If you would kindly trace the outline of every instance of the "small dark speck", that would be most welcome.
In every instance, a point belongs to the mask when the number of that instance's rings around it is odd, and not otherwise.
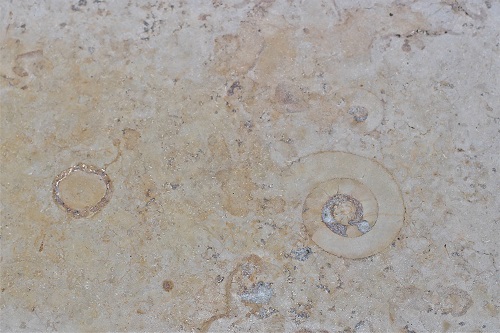
[[[291,251],[291,255],[292,255],[294,259],[301,261],[306,261],[312,252],[311,248],[309,247],[303,247],[305,248],[301,248]]]
[[[166,292],[170,292],[173,288],[174,286],[173,282],[169,280],[164,280],[162,284],[163,288]]]
[[[246,120],[244,124],[245,128],[246,128],[250,130],[253,126],[253,122],[250,120],[247,121]]]
[[[361,328],[365,323],[364,321],[362,321],[358,322],[355,326],[356,331],[357,330]]]
[[[368,111],[365,107],[359,106],[354,106],[349,109],[348,113],[353,116],[354,120],[357,122],[362,122],[366,120],[368,116]]]
[[[87,0],[79,0],[78,5],[79,6],[86,6],[87,4]]]
[[[329,294],[331,291],[328,287],[322,284],[319,284],[315,286],[318,287],[316,288],[323,290],[327,293]]]
[[[404,328],[406,333],[417,333],[414,331],[409,329],[408,325],[407,324]]]
[[[392,18],[393,14],[394,13],[389,13],[389,17],[390,15]]]
[[[239,89],[241,90],[242,88],[239,81],[235,81],[231,86],[228,91],[228,95],[230,96],[234,94],[235,90],[235,89]]]
[[[464,326],[465,324],[465,322],[460,322],[459,324],[460,326]]]
[[[496,168],[492,168],[492,171],[495,172],[497,171]]]

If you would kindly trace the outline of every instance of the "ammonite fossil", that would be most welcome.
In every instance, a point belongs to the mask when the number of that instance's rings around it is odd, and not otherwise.
[[[292,164],[286,174],[287,194],[304,198],[302,218],[310,237],[316,244],[329,253],[348,258],[361,258],[370,256],[390,245],[403,225],[405,209],[400,190],[393,178],[385,168],[375,161],[352,154],[341,152],[323,152],[304,157]]]

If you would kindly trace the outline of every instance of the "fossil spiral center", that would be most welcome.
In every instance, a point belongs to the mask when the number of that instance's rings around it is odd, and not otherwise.
[[[355,219],[356,209],[356,207],[354,203],[350,201],[344,201],[335,205],[331,208],[332,214],[335,220],[342,224],[347,225],[349,221]]]
[[[367,232],[371,229],[370,225],[367,221],[363,219],[363,207],[360,201],[350,195],[342,194],[336,194],[326,202],[322,210],[322,219],[323,221],[331,231],[344,237],[348,237],[348,228],[353,227],[357,228],[363,234]]]

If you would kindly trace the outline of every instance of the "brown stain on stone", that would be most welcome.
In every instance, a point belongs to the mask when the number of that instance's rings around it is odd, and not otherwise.
[[[60,185],[60,196],[66,204],[75,209],[83,209],[87,207],[95,205],[106,194],[106,186],[98,176],[94,174],[89,174],[81,172],[74,172],[66,178],[61,181]]]
[[[449,287],[440,293],[440,300],[439,304],[441,308],[441,314],[450,314],[454,317],[458,317],[462,316],[466,314],[468,310],[474,303],[470,295],[465,291],[456,287]]]
[[[169,280],[164,280],[162,284],[162,286],[164,290],[164,291],[169,292],[174,288],[174,284],[173,281]]]
[[[218,73],[224,75],[239,75],[247,73],[250,69],[254,67],[258,56],[262,50],[264,44],[264,40],[258,32],[256,27],[250,23],[243,21],[237,34],[228,34],[220,36],[215,39],[214,51],[216,59],[215,68]]]
[[[53,69],[53,65],[45,56],[44,58],[43,50],[35,50],[16,55],[15,61],[18,67],[24,68],[30,72],[37,76],[41,76],[45,72],[49,72]]]
[[[377,38],[386,38],[390,36],[404,36],[418,29],[426,29],[429,25],[428,21],[422,13],[412,11],[410,6],[401,5],[397,5],[390,8],[375,6],[369,9],[360,8],[351,10],[345,13],[341,21],[328,29],[319,29],[312,27],[308,28],[309,33],[304,35],[306,40],[312,44],[323,49],[331,49],[336,51],[333,59],[336,64],[339,59],[343,62],[342,66],[346,66],[350,63],[362,63],[370,60],[373,44]],[[386,15],[388,9],[393,15]]]
[[[279,214],[284,212],[286,203],[284,199],[278,196],[276,197],[265,198],[260,201],[259,208],[259,213],[263,214],[264,215],[270,214],[274,215],[275,214]]]
[[[305,111],[307,111],[308,104],[306,100],[307,96],[295,85],[283,83],[279,83],[275,89],[274,100],[275,104],[280,111],[287,113],[295,113]]]
[[[4,135],[1,146],[1,150],[4,158],[6,159],[10,159],[14,158],[19,159],[19,152],[23,150],[26,147],[32,145],[34,142],[32,137],[20,131],[17,131],[11,134],[8,138],[6,134],[9,130],[7,127],[6,129],[2,128],[3,135]],[[6,110],[2,110],[2,116],[3,120],[10,116]]]
[[[204,332],[208,332],[212,324],[217,320],[230,316],[232,312],[241,309],[239,303],[234,301],[233,296],[237,295],[250,287],[262,278],[263,274],[267,276],[279,273],[270,264],[257,255],[251,254],[240,260],[229,274],[226,280],[225,289],[225,306],[223,312],[212,316],[203,322],[198,331]],[[246,318],[248,318],[250,314],[257,312],[259,307],[254,306],[245,302],[240,302],[245,304],[245,306],[250,307],[250,311],[246,313]]]
[[[253,197],[251,192],[257,188],[251,177],[251,170],[247,167],[241,166],[216,172],[216,179],[221,183],[221,187],[223,191],[222,195],[222,205],[225,210],[232,215],[237,216],[245,216],[249,213],[252,206]]]
[[[409,44],[409,40],[407,39],[405,39],[404,43],[401,48],[403,50],[401,51],[407,52],[411,52],[411,45]]]
[[[257,77],[257,81],[262,84],[279,73],[286,73],[289,67],[293,66],[297,54],[290,32],[286,30],[276,30],[275,26],[270,26],[269,32],[264,32],[268,29],[263,28],[259,29],[252,21],[246,21],[241,24],[237,34],[229,34],[218,37],[215,40],[214,51],[216,60],[215,65],[215,71],[224,76],[233,75],[241,76],[253,70]]]
[[[134,129],[128,128],[126,128],[122,130],[124,142],[124,145],[125,149],[129,150],[133,150],[137,149],[139,140],[141,136],[140,132]]]
[[[290,67],[294,65],[297,54],[295,47],[295,44],[289,31],[284,30],[280,30],[272,35],[266,37],[262,51],[255,66],[255,73],[258,79],[261,84],[275,77],[277,74],[282,75],[288,72]]]
[[[492,317],[496,317],[498,316],[500,311],[499,310],[498,306],[495,305],[489,302],[483,307]]]
[[[229,274],[226,280],[224,291],[225,291],[224,296],[224,308],[222,313],[216,314],[212,316],[203,322],[200,326],[199,331],[204,333],[209,331],[210,327],[215,321],[225,317],[229,316],[231,312],[231,289],[234,277],[238,270],[242,264],[240,262]],[[249,257],[253,258],[254,254]]]
[[[0,78],[3,78],[2,84],[7,83],[7,85],[16,87],[25,90],[31,85],[34,77],[40,77],[45,74],[49,74],[53,68],[52,63],[43,55],[43,51],[40,49],[34,50],[24,44],[21,40],[14,38],[6,38],[1,47],[0,46],[0,51],[2,54],[2,61],[0,64]]]
[[[27,71],[22,67],[18,66],[14,66],[12,69],[13,72],[17,75],[21,77],[25,77],[29,75]]]
[[[224,137],[222,134],[218,133],[219,134],[213,134],[208,137],[208,146],[212,159],[217,166],[228,167],[230,166],[231,160],[230,152],[228,146]]]

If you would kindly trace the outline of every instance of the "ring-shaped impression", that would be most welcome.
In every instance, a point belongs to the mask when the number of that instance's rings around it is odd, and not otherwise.
[[[287,193],[296,197],[306,195],[303,206],[302,213],[303,222],[311,239],[324,250],[335,255],[352,259],[368,257],[377,253],[390,245],[398,234],[403,224],[405,209],[400,189],[391,175],[385,168],[375,161],[349,153],[339,152],[322,152],[304,157],[292,164],[286,174]]]

